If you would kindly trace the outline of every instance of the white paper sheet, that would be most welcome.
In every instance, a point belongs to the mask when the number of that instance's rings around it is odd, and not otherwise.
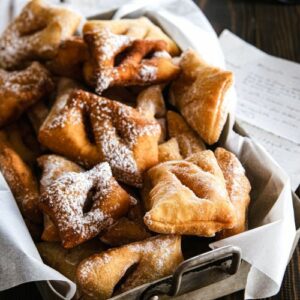
[[[292,189],[295,191],[300,183],[300,145],[289,140],[275,135],[258,127],[249,124],[249,123],[239,120],[239,122],[245,130],[253,139],[258,141],[286,171],[290,177]],[[300,123],[299,128],[300,130]]]
[[[300,183],[300,65],[292,62],[271,56],[263,52],[242,40],[227,30],[220,35],[220,43],[225,56],[227,67],[235,73],[236,83],[236,89],[238,94],[239,100],[236,113],[237,118],[241,120],[244,128],[251,136],[259,141],[285,170],[290,176],[294,191]]]
[[[296,234],[289,179],[283,170],[276,164],[268,153],[251,139],[242,137],[234,133],[228,126],[229,132],[225,132],[227,139],[224,146],[235,153],[244,165],[252,185],[252,196],[249,217],[250,230],[246,232],[212,244],[213,248],[229,244],[241,247],[243,259],[251,263],[252,267],[247,281],[246,292],[246,298],[262,298],[276,294],[279,290],[280,286]],[[3,254],[0,260],[0,269],[5,268],[5,272],[0,272],[0,290],[8,288],[24,282],[49,279],[64,280],[68,286],[65,293],[69,298],[74,291],[74,286],[65,278],[57,272],[43,264],[34,246],[10,192],[1,175],[0,178],[0,235],[1,239],[0,248],[0,253]],[[219,66],[224,66],[223,56],[216,35],[204,15],[191,0],[152,1],[124,1],[125,5],[116,13],[114,17],[135,17],[146,15],[155,20],[183,49],[193,47],[210,62]],[[102,1],[100,6],[89,6],[91,15],[107,11],[109,7],[113,7],[118,1]],[[78,10],[82,11],[79,1],[76,1]],[[7,262],[13,266],[7,266]]]

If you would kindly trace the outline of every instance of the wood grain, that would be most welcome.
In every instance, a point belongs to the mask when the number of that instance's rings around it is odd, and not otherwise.
[[[230,30],[241,38],[270,54],[300,63],[300,36],[299,32],[300,26],[300,5],[285,5],[279,4],[274,1],[267,1],[225,0],[221,1],[217,0],[201,0],[195,1],[203,11],[211,23],[218,35],[226,28]],[[300,243],[299,243],[285,274],[282,286],[280,292],[275,296],[267,299],[278,300],[293,300],[300,299]],[[238,300],[243,299],[243,291],[221,298],[223,300]]]

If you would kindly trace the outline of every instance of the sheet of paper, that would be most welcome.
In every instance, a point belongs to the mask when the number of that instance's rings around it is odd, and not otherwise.
[[[243,121],[243,126],[249,134],[258,140],[287,172],[291,178],[293,189],[296,189],[300,182],[300,69],[300,65],[292,62],[271,56],[263,52],[242,40],[227,30],[220,35],[220,41],[225,57],[227,67],[235,73],[236,88],[239,99],[236,112],[237,118]]]
[[[300,145],[299,145],[281,137],[275,135],[269,132],[243,121],[238,120],[241,125],[249,135],[259,142],[273,157],[285,170],[289,173],[291,181],[292,189],[295,191],[300,183]]]

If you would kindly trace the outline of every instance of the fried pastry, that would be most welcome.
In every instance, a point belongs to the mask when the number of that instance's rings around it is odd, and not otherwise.
[[[176,106],[189,125],[194,129],[207,144],[211,145],[218,141],[222,130],[226,121],[230,104],[230,90],[233,84],[233,75],[231,72],[222,70],[218,68],[207,65],[198,55],[194,50],[188,50],[182,54],[180,65],[182,71],[180,75],[172,84],[170,91],[170,100],[172,104]]]
[[[166,110],[165,103],[162,91],[163,89],[163,85],[153,85],[143,90],[138,94],[136,102],[137,102],[137,110],[142,113],[145,117],[150,118],[155,117],[161,128],[161,134],[159,139],[159,143],[164,142],[166,137],[166,122],[165,118],[166,114]]]
[[[159,162],[164,162],[174,160],[182,160],[182,156],[181,156],[178,143],[176,138],[172,138],[166,142],[161,144],[158,146],[158,150]]]
[[[226,182],[226,186],[229,196],[230,200],[235,208],[236,218],[236,222],[234,227],[230,229],[226,229],[222,231],[218,234],[218,238],[225,238],[233,235],[238,234],[246,230],[247,226],[247,209],[249,205],[250,201],[250,195],[249,195],[251,188],[249,181],[245,175],[245,171],[243,167],[237,157],[232,153],[228,151],[223,148],[217,148],[215,151],[215,155],[219,165],[223,173]]]
[[[83,28],[84,33],[102,30],[106,28],[110,30],[112,33],[120,35],[126,35],[134,39],[151,39],[162,40],[167,43],[167,52],[174,56],[179,55],[180,51],[178,47],[174,41],[168,36],[157,26],[152,23],[148,18],[144,17],[134,19],[107,20],[92,20],[86,22]]]
[[[214,236],[217,231],[234,227],[236,221],[234,208],[229,199],[224,178],[222,172],[212,151],[205,150],[194,154],[185,160],[164,162],[152,168],[147,172],[142,194],[145,208],[147,212],[144,218],[144,222],[150,230],[160,233],[165,233],[205,236],[209,237]]]
[[[123,283],[117,293],[121,293],[143,284],[154,281],[158,279],[172,274],[176,268],[183,260],[181,249],[181,240],[180,236],[165,235],[167,236],[158,236],[139,242],[134,243],[117,248],[108,250],[98,254],[93,255],[81,262],[78,267],[76,275],[77,281],[82,291],[92,299],[106,299],[112,296],[115,286],[125,274],[128,269],[133,268],[133,269]]]
[[[0,69],[0,127],[1,127],[18,118],[24,111],[50,92],[53,88],[53,84],[49,73],[41,64],[34,62],[24,70],[11,72]]]
[[[137,110],[142,113],[142,114],[148,118],[156,117],[157,118],[161,118],[165,117],[166,113],[165,101],[164,100],[162,92],[163,86],[161,85],[152,85],[139,93],[137,99]]]
[[[104,250],[103,244],[96,240],[92,240],[77,246],[71,249],[66,249],[62,247],[59,243],[47,242],[41,242],[36,244],[38,250],[44,262],[68,278],[75,283],[76,277],[76,270],[79,263],[84,259],[92,255],[93,254],[98,253]]]
[[[43,211],[50,216],[58,230],[62,244],[66,248],[71,248],[94,237],[118,219],[126,214],[131,204],[131,197],[117,182],[112,175],[111,170],[108,163],[102,163],[97,165],[89,171],[77,173],[75,172],[66,172],[54,180],[52,182],[41,195],[40,200],[40,206]]]
[[[167,119],[168,133],[171,138],[175,137],[178,143],[181,155],[185,158],[199,151],[205,150],[206,148],[200,137],[192,130],[181,116],[177,113],[172,111],[168,111],[167,115]]]
[[[123,245],[134,242],[143,240],[150,237],[151,233],[147,229],[143,221],[143,216],[144,214],[140,202],[137,202],[137,204],[131,207],[126,217],[122,217],[115,223],[105,231],[104,235],[101,235],[100,239],[103,243],[108,244],[112,246],[118,246]]]
[[[12,145],[8,141],[6,136],[4,132],[0,130],[0,170],[9,186],[19,207],[21,212],[27,219],[36,223],[41,223],[41,213],[38,206],[39,197],[38,186],[35,178],[31,170],[24,162],[18,154],[13,150]]]
[[[0,38],[0,67],[7,69],[18,68],[26,62],[34,60],[41,60],[48,59],[54,56],[61,41],[72,35],[78,27],[81,17],[75,13],[64,8],[60,8],[46,5],[43,1],[37,0],[32,0],[23,9],[20,15],[9,25]]]
[[[56,155],[44,155],[38,158],[38,164],[42,170],[42,174],[40,182],[40,192],[43,193],[47,187],[51,185],[53,181],[67,172],[82,172],[84,171],[81,167],[74,163],[60,156]],[[48,215],[44,213],[44,229],[42,234],[41,239],[45,241],[60,241],[58,230]]]
[[[102,161],[107,161],[111,166],[114,176],[119,180],[131,185],[137,186],[141,186],[142,182],[142,174],[145,170],[154,165],[158,162],[158,141],[160,134],[160,127],[154,118],[146,118],[135,109],[121,103],[91,94],[82,90],[77,90],[70,95],[65,104],[58,109],[56,104],[41,128],[39,134],[39,139],[42,144],[55,152],[64,156],[85,166],[90,167]]]
[[[95,87],[95,91],[100,95],[108,88],[114,86],[124,86],[147,85],[166,82],[176,78],[179,72],[179,67],[172,63],[171,57],[166,51],[166,42],[161,40],[134,40],[124,35],[118,35],[111,33],[107,28],[100,31],[90,32],[84,34],[84,40],[88,45],[91,59],[84,65],[84,76],[86,81],[90,86]]]
[[[18,121],[11,124],[5,127],[4,131],[6,136],[7,141],[8,141],[12,148],[21,158],[28,166],[32,167],[36,164],[36,159],[41,153],[41,149],[39,144],[36,138],[35,133],[28,120],[24,118],[20,118]]]
[[[88,60],[89,55],[87,46],[84,42],[82,38],[78,36],[73,36],[61,42],[59,46],[56,54],[54,58],[46,63],[47,68],[52,72],[57,75],[74,79],[79,80],[83,79],[83,66],[84,62]]]
[[[47,106],[46,106],[44,102],[40,101],[41,102],[38,102],[32,106],[31,106],[30,110],[27,111],[27,115],[34,129],[35,133],[38,133],[41,126],[45,120],[48,114],[49,114],[49,110]]]

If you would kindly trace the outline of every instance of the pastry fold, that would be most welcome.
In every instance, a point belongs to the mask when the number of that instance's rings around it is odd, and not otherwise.
[[[219,165],[223,173],[226,182],[226,186],[229,196],[230,200],[235,208],[236,218],[235,226],[230,229],[226,229],[222,231],[218,234],[218,238],[224,238],[241,233],[247,229],[247,211],[250,201],[250,195],[249,195],[251,188],[250,183],[245,174],[245,171],[242,165],[236,156],[232,153],[228,151],[223,148],[217,148],[215,151],[215,155]]]
[[[222,172],[212,151],[206,150],[194,154],[185,160],[169,161],[158,165],[148,170],[146,177],[142,194],[145,208],[147,212],[144,218],[144,222],[150,230],[160,233],[171,234],[179,234],[205,236],[209,237],[214,236],[217,231],[234,227],[236,221],[234,208],[229,199],[224,178]]]
[[[39,202],[39,196],[38,185],[36,179],[28,165],[26,164],[13,148],[7,139],[5,132],[0,131],[0,170],[8,184],[23,215],[29,220],[35,223],[40,223],[42,216],[38,206]]]
[[[17,71],[7,71],[0,69],[0,127],[1,127],[15,120],[27,109],[49,93],[51,92],[54,86],[50,74],[47,69],[37,62],[34,62],[24,69]]]
[[[53,155],[44,155],[38,158],[37,161],[39,166],[42,170],[42,176],[40,182],[40,192],[42,193],[46,191],[47,187],[51,185],[53,181],[54,181],[65,173],[69,172],[73,172],[77,173],[85,171],[81,167],[74,163],[60,156],[52,154]],[[41,238],[44,241],[60,241],[59,234],[57,228],[52,221],[48,215],[44,212],[44,229]]]
[[[201,139],[194,130],[192,130],[182,117],[177,113],[172,111],[168,111],[167,115],[167,119],[168,133],[171,138],[176,138],[178,143],[181,155],[185,158],[195,153],[206,149],[205,145]]]
[[[81,18],[79,15],[65,8],[50,6],[40,0],[32,0],[23,9],[19,16],[9,25],[0,38],[0,67],[8,69],[18,68],[27,62],[35,60],[43,60],[48,59],[54,56],[61,41],[67,38],[73,34],[79,25]]]
[[[99,162],[107,161],[111,166],[114,176],[119,180],[128,184],[136,186],[141,186],[142,182],[142,173],[149,168],[156,164],[158,160],[158,142],[161,131],[158,122],[153,118],[147,118],[137,110],[124,104],[80,90],[72,91],[70,89],[59,95],[49,115],[43,124],[39,132],[39,139],[41,143],[50,149],[66,157],[87,167],[91,167]]]
[[[117,293],[122,293],[135,287],[158,279],[172,274],[176,268],[183,259],[181,251],[181,237],[167,235],[165,236],[157,236],[143,241],[130,244],[121,247],[108,250],[98,254],[93,255],[81,262],[77,270],[77,282],[82,291],[91,299],[106,299],[112,296],[115,287],[121,278],[125,277],[124,281]],[[126,276],[126,272],[131,268],[131,272]]]
[[[83,28],[83,32],[85,33],[93,31],[97,31],[101,30],[105,28],[108,29],[115,34],[126,35],[132,38],[137,39],[157,39],[165,41],[167,45],[167,51],[173,56],[177,55],[181,52],[178,47],[174,41],[169,37],[157,26],[152,23],[147,17],[141,17],[136,19],[107,20],[92,20],[86,22]]]
[[[187,122],[200,136],[207,144],[211,145],[218,141],[222,130],[226,121],[230,103],[230,96],[229,91],[233,83],[233,75],[230,71],[225,71],[207,64],[201,59],[195,51],[191,50],[187,50],[182,56],[180,64],[182,71],[178,78],[172,84],[170,91],[170,102],[177,107]]]

